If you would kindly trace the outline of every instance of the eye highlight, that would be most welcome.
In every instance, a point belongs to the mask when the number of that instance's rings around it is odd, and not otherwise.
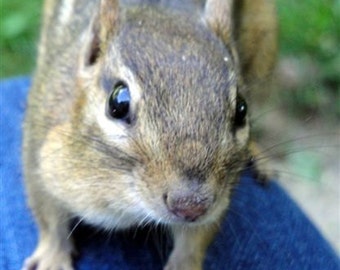
[[[245,126],[246,122],[246,118],[248,109],[247,104],[243,97],[242,98],[239,94],[236,99],[236,103],[234,119],[234,128],[241,128]]]
[[[107,109],[107,114],[111,117],[115,119],[125,120],[125,121],[129,123],[130,121],[130,105],[131,99],[130,92],[128,87],[125,83],[121,82],[115,85],[112,90],[108,98]]]

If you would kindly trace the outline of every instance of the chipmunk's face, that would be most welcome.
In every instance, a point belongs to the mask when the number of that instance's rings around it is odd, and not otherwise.
[[[222,42],[209,29],[203,21],[194,21],[181,15],[171,16],[146,10],[137,14],[126,14],[126,21],[110,43],[105,46],[104,57],[98,59],[93,65],[98,76],[86,86],[86,111],[82,110],[83,122],[88,124],[81,132],[91,134],[91,138],[103,141],[100,151],[89,146],[84,151],[96,156],[88,166],[92,166],[91,173],[104,181],[106,187],[105,191],[101,190],[97,205],[105,205],[105,213],[109,215],[109,209],[121,205],[121,213],[136,215],[136,223],[151,220],[163,223],[179,223],[192,224],[216,221],[229,204],[230,192],[236,183],[239,174],[246,162],[249,131],[246,103],[238,93],[239,83],[237,61],[231,52],[232,48]],[[100,167],[106,166],[104,170],[96,170],[97,163],[93,160],[100,160]]]

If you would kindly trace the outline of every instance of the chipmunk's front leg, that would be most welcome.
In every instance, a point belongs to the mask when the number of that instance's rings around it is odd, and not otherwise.
[[[34,253],[26,260],[22,270],[73,270],[71,257],[74,252],[73,244],[71,239],[68,225],[68,216],[61,208],[57,208],[51,200],[44,200],[40,198],[39,200],[41,204],[40,207],[36,206],[34,210],[39,226],[39,243]]]
[[[173,226],[171,230],[173,234],[174,248],[164,269],[167,270],[198,270],[203,269],[203,264],[207,248],[211,242],[216,233],[218,227],[215,223],[211,225],[207,225],[194,227],[177,226]]]

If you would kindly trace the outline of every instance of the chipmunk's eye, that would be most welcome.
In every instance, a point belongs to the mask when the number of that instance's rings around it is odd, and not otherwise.
[[[127,85],[123,83],[119,82],[121,83],[116,84],[113,89],[109,96],[107,107],[107,112],[112,118],[125,120],[125,121],[129,122],[130,101],[131,99],[129,89]]]
[[[246,101],[242,97],[238,95],[236,101],[236,105],[234,119],[234,126],[235,128],[239,128],[243,127],[246,123],[247,109],[247,105]]]

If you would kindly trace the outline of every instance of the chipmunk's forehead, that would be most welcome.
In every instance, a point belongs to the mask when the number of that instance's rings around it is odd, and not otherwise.
[[[130,70],[141,89],[141,102],[138,111],[153,123],[149,125],[155,127],[163,134],[167,134],[176,138],[206,138],[217,141],[217,137],[221,134],[220,130],[225,130],[232,112],[231,107],[236,94],[236,79],[233,60],[227,47],[208,28],[203,22],[191,20],[181,16],[176,17],[172,16],[154,15],[153,19],[147,20],[145,16],[143,20],[134,19],[123,25],[115,42],[115,49],[119,51],[120,59],[124,66]],[[215,133],[208,129],[200,128],[204,126],[211,126]]]
[[[161,82],[161,86],[170,90],[192,87],[204,89],[210,88],[214,91],[228,95],[228,90],[230,85],[235,83],[235,74],[233,68],[233,61],[232,56],[226,47],[207,27],[203,22],[191,20],[184,16],[168,16],[156,13],[149,21],[145,15],[140,21],[137,16],[127,22],[126,26],[120,32],[118,39],[119,49],[122,60],[127,67],[133,72],[136,77],[143,85],[142,87],[152,87]]]

